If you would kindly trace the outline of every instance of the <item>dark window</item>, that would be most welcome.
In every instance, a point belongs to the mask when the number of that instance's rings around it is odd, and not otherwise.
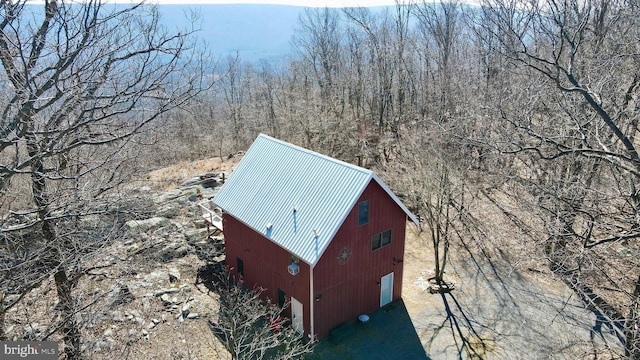
[[[358,225],[363,225],[368,224],[369,220],[369,201],[367,200],[363,201],[358,204]]]
[[[283,308],[285,306],[286,300],[286,295],[284,291],[278,288],[278,303],[280,307],[281,308]]]
[[[379,249],[381,246],[381,233],[379,233],[374,235],[373,235],[371,239],[371,247],[372,251],[375,250]]]
[[[371,250],[373,251],[386,246],[390,244],[391,242],[391,229],[390,229],[383,232],[379,233],[376,234],[371,237]]]
[[[243,260],[242,260],[239,258],[237,258],[237,269],[238,273],[242,276],[244,276],[244,267]]]
[[[383,247],[390,244],[391,242],[391,229],[388,230],[383,232],[382,231],[381,240],[381,246]]]

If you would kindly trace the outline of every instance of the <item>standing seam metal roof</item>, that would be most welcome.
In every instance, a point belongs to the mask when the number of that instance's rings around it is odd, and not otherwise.
[[[312,266],[316,264],[362,193],[373,178],[378,183],[416,224],[417,220],[382,181],[373,172],[264,135],[260,134],[251,146],[215,197],[212,202],[229,214]],[[271,229],[267,230],[267,224],[271,224]]]

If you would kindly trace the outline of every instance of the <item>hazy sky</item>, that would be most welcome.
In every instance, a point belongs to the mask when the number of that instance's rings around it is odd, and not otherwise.
[[[147,0],[150,2],[164,4],[268,4],[291,5],[315,7],[343,7],[366,6],[370,6],[391,5],[395,4],[395,0]],[[122,0],[112,0],[112,2],[136,2],[138,1]]]
[[[200,4],[266,4],[289,5],[315,7],[359,7],[391,5],[395,4],[396,0],[145,0],[150,3],[169,4]],[[137,3],[141,0],[103,0],[103,1],[115,3]],[[462,0],[463,3],[469,3],[476,4],[480,0]],[[28,0],[29,3],[43,3],[43,0]],[[398,0],[404,3],[414,2],[417,0]],[[433,1],[440,1],[438,0],[427,0],[428,2]],[[83,1],[81,0],[71,0],[74,1]]]

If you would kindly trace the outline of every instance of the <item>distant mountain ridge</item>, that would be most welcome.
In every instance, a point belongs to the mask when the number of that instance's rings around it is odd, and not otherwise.
[[[171,30],[181,30],[189,26],[188,16],[192,11],[201,15],[196,26],[203,29],[196,34],[208,42],[214,56],[224,58],[238,54],[243,61],[255,62],[261,59],[272,59],[282,57],[292,52],[290,41],[299,17],[305,11],[305,7],[281,5],[223,4],[188,5],[160,5],[161,22]]]

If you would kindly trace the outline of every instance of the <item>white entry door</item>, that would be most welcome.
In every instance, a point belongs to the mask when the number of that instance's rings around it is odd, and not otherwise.
[[[299,301],[292,297],[291,296],[291,301],[292,325],[293,329],[302,335],[304,333],[303,318],[303,305]]]
[[[381,278],[380,295],[380,305],[381,307],[391,302],[393,297],[393,280],[394,276],[393,272],[386,275]]]

